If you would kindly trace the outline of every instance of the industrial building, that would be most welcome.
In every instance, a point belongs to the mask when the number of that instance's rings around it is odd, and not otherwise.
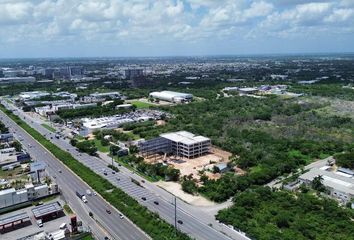
[[[201,136],[197,136],[189,132],[185,131],[180,131],[178,132],[161,134],[160,137],[154,139],[139,143],[138,147],[140,152],[144,156],[148,156],[161,153],[166,154],[172,154],[179,157],[189,158],[193,158],[201,156],[210,152],[211,143],[211,139]]]
[[[125,123],[135,122],[134,121],[134,120],[130,118],[128,118],[124,116],[123,117],[118,115],[119,116],[105,117],[92,119],[86,118],[84,118],[81,120],[83,128],[88,131],[88,133],[92,132],[95,130],[105,128],[110,129],[119,127]]]
[[[54,183],[49,186],[46,184],[42,184],[34,186],[33,184],[28,184],[22,189],[16,190],[15,188],[11,188],[0,191],[0,209],[3,208],[10,207],[10,206],[30,201],[47,196],[53,194],[58,193],[59,189],[57,184]]]
[[[170,102],[177,103],[189,102],[193,100],[193,96],[192,94],[184,93],[169,91],[162,91],[160,92],[151,92],[149,95],[150,98],[152,98]]]
[[[322,176],[323,180],[323,184],[329,191],[329,195],[334,198],[341,202],[346,203],[354,198],[354,172],[352,171],[344,170],[340,168],[336,171],[332,171],[331,166],[323,166],[319,168],[313,168],[299,177],[300,183],[311,184],[314,178],[318,176]]]
[[[60,110],[71,109],[76,109],[93,107],[97,106],[97,103],[78,104],[66,103],[59,103],[57,104],[53,104],[45,106],[39,107],[35,107],[35,112],[42,116],[47,116],[50,114],[56,113],[56,112]]]
[[[161,111],[155,110],[136,110],[138,111],[120,114],[108,117],[95,118],[93,119],[89,118],[85,118],[81,119],[82,130],[80,134],[85,136],[95,130],[106,128],[109,129],[117,128],[121,126],[126,123],[139,122],[143,122],[143,121],[160,119],[162,115],[166,115],[166,113]]]
[[[122,95],[118,92],[107,92],[105,93],[93,93],[89,95],[90,97],[98,99],[103,99],[107,98],[116,99],[121,99]]]
[[[9,216],[7,216],[0,218],[0,233],[6,232],[7,229],[10,228],[21,226],[25,226],[26,224],[30,224],[30,218],[27,213],[23,212],[15,215]]]
[[[42,97],[49,96],[50,96],[50,93],[42,91],[34,91],[30,92],[23,92],[19,94],[19,97],[20,99],[26,101],[24,100],[29,100],[38,99]]]
[[[45,220],[49,218],[54,218],[51,216],[58,216],[62,214],[63,214],[63,209],[59,202],[55,202],[51,203],[38,206],[32,209],[32,212],[35,218],[36,219],[40,219]]]
[[[0,78],[0,84],[8,84],[25,83],[30,83],[35,82],[35,78],[33,77],[3,77],[5,78]]]

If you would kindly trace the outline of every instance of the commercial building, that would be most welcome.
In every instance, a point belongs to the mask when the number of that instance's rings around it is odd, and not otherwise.
[[[104,93],[93,93],[88,96],[98,99],[103,99],[107,98],[116,99],[121,99],[122,95],[118,92],[108,92]]]
[[[258,90],[257,88],[253,88],[247,87],[245,88],[239,88],[239,93],[242,94],[253,94],[259,91]]]
[[[14,141],[14,138],[12,133],[1,133],[0,136],[0,144],[8,143]]]
[[[177,103],[188,102],[192,101],[193,97],[193,95],[192,94],[184,93],[169,91],[163,91],[159,92],[153,92],[149,94],[149,97],[152,98],[170,102]]]
[[[31,92],[23,92],[19,94],[19,97],[20,99],[25,101],[30,100],[38,99],[42,97],[49,96],[50,96],[50,93],[43,91],[33,91]]]
[[[3,208],[33,200],[47,196],[51,194],[53,194],[58,193],[59,189],[57,184],[54,183],[49,186],[46,184],[42,184],[34,186],[33,184],[28,184],[22,189],[16,190],[15,188],[11,188],[0,191],[0,209]]]
[[[329,195],[334,198],[341,202],[346,203],[354,198],[354,173],[351,171],[346,171],[339,169],[336,171],[332,171],[331,166],[323,166],[319,168],[313,168],[309,171],[303,174],[299,177],[300,183],[311,184],[314,178],[318,176],[322,176],[323,180],[323,184],[329,191]]]
[[[46,106],[41,107],[37,107],[35,108],[35,112],[42,116],[44,116],[46,117],[51,114],[55,113],[60,110],[71,109],[76,109],[94,107],[98,105],[96,103],[80,104],[64,103],[60,103],[58,104],[54,104]]]
[[[14,188],[9,188],[11,189],[7,189],[0,191],[0,209],[3,208],[11,206],[17,204],[25,202],[29,200],[28,197],[26,189],[24,189],[16,191],[16,189]]]
[[[185,131],[161,134],[159,138],[154,139],[139,143],[139,148],[140,152],[143,156],[147,156],[160,153],[170,154],[174,154],[176,156],[188,158],[193,158],[201,156],[210,152],[211,143],[211,139],[201,136],[197,136],[189,132]]]
[[[40,219],[45,220],[49,218],[52,218],[53,214],[55,216],[60,216],[58,215],[63,214],[63,209],[61,205],[57,202],[53,202],[53,203],[46,204],[39,206],[36,207],[32,209],[32,212],[35,218],[36,219]]]
[[[166,113],[161,111],[155,110],[137,110],[137,111],[120,114],[108,117],[104,117],[91,119],[92,118],[85,118],[81,119],[82,132],[81,130],[80,134],[84,136],[94,131],[94,130],[106,128],[108,129],[117,128],[121,126],[126,123],[137,122],[160,119],[162,115],[166,115]]]
[[[8,84],[25,83],[31,83],[36,81],[35,77],[2,77],[4,78],[0,78],[0,84]]]
[[[15,215],[9,216],[7,216],[0,218],[0,232],[6,232],[7,227],[8,228],[11,228],[15,226],[17,226],[16,227],[24,225],[23,226],[27,223],[30,224],[30,217],[26,214],[28,213],[23,212]]]
[[[130,80],[134,80],[135,78],[143,76],[144,72],[143,69],[138,69],[139,68],[135,69],[126,69],[124,73],[125,73],[125,78]]]

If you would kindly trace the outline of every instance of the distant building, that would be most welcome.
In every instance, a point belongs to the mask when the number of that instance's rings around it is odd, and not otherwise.
[[[241,94],[253,94],[259,91],[258,90],[257,88],[253,88],[248,87],[244,88],[239,88],[240,95]]]
[[[88,96],[98,99],[103,99],[107,98],[116,99],[121,99],[122,97],[122,95],[118,92],[111,92],[99,93],[95,92],[97,93],[93,93]]]
[[[275,74],[271,74],[270,76],[272,80],[283,80],[287,79],[288,75]]]
[[[239,87],[226,87],[222,90],[225,91],[238,91],[239,89]]]
[[[144,73],[143,69],[126,69],[125,72],[125,78],[130,80],[134,80],[135,78],[140,77],[144,75]]]
[[[19,98],[22,100],[26,101],[31,100],[38,99],[42,97],[48,96],[52,95],[50,93],[42,91],[33,91],[31,92],[23,92],[19,94]]]
[[[170,102],[179,103],[188,102],[192,101],[193,97],[193,95],[192,94],[184,93],[169,91],[162,91],[160,92],[153,92],[149,94],[149,97],[156,99],[157,99]]]
[[[0,78],[0,84],[8,84],[25,83],[30,83],[35,82],[36,79],[33,77],[2,77],[4,78]]]
[[[302,81],[298,81],[299,84],[305,84],[303,85],[309,84],[313,84],[319,81],[320,80],[304,80]]]
[[[71,79],[73,77],[81,77],[84,73],[83,67],[81,66],[72,66],[74,67],[69,67],[70,75]]]

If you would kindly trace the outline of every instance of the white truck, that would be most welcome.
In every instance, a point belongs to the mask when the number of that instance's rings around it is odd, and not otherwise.
[[[85,195],[80,193],[81,192],[76,191],[76,195],[85,203],[87,203],[87,200]]]

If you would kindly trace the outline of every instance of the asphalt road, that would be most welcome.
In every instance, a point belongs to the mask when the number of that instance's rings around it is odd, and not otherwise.
[[[78,152],[68,141],[61,138],[56,140],[55,135],[41,125],[41,121],[37,119],[31,119],[21,111],[17,110],[14,112],[42,134],[59,147],[71,153],[74,157],[94,171],[104,177],[108,179],[111,183],[120,188],[152,211],[156,212],[164,219],[171,224],[175,224],[174,213],[173,195],[165,191],[146,181],[142,183],[143,179],[124,167],[119,167],[120,172],[115,174],[106,166],[110,163],[110,159],[102,159]],[[238,240],[249,239],[242,234],[223,224],[219,223],[215,220],[213,215],[205,213],[206,208],[200,208],[189,205],[180,200],[177,200],[177,220],[181,220],[184,224],[177,224],[179,229],[194,238],[204,240],[217,239],[223,240],[234,239]],[[137,185],[131,181],[131,178],[138,179],[143,187]],[[14,108],[5,103],[9,109],[14,110]],[[106,169],[107,175],[103,175],[103,169]],[[143,196],[147,200],[142,200]],[[154,202],[158,202],[157,206]]]
[[[91,230],[98,239],[104,239],[105,235],[113,239],[122,240],[129,239],[133,240],[140,239],[150,239],[149,237],[126,218],[121,219],[117,210],[113,208],[99,196],[87,196],[88,201],[85,205],[76,195],[76,190],[85,193],[87,189],[93,190],[72,172],[67,168],[48,151],[44,148],[27,133],[9,118],[1,111],[0,112],[1,121],[15,134],[16,138],[21,140],[22,143],[32,157],[34,159],[44,161],[47,165],[47,170],[51,176],[53,176],[58,184],[66,200],[75,212],[80,220],[84,222],[86,226],[89,226]],[[88,216],[90,211],[93,213],[94,219]],[[111,211],[111,215],[106,212],[107,208]]]

